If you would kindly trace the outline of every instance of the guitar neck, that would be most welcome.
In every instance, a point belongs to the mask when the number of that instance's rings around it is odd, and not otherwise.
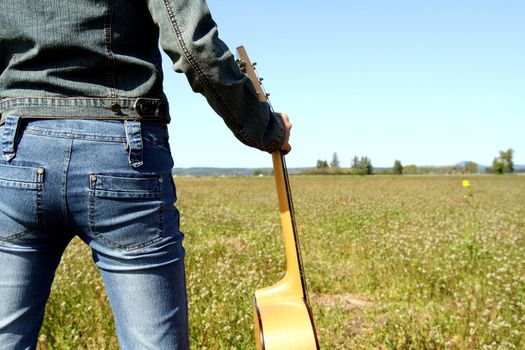
[[[256,290],[254,294],[254,327],[256,342],[256,349],[261,350],[291,349],[320,350],[312,312],[309,302],[306,281],[302,262],[289,180],[284,155],[278,150],[272,153],[273,166],[279,204],[279,208],[286,262],[286,274],[281,280],[271,286]],[[256,90],[260,101],[269,103],[268,96],[265,92],[258,77],[245,49],[241,46],[237,50],[239,58],[238,63],[240,67],[252,82]]]
[[[293,204],[290,187],[284,155],[279,151],[274,151],[272,155],[274,171],[279,202],[281,223],[282,228],[287,270],[286,275],[291,284],[295,286],[300,284],[300,288],[290,288],[295,291],[300,289],[305,302],[309,305],[308,295],[306,281],[304,273],[293,208]],[[262,102],[269,103],[268,97],[255,70],[255,63],[252,63],[244,47],[240,45],[237,49],[239,59],[238,62],[241,68],[251,80],[258,94],[258,99]]]
[[[299,241],[296,224],[291,191],[285,159],[285,157],[279,150],[272,154],[274,173],[278,196],[285,253],[287,269],[287,275],[294,276],[300,279],[301,288],[305,302],[309,305],[307,286],[303,266]]]

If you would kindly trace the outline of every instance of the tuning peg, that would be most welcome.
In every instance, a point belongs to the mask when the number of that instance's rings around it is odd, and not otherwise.
[[[266,97],[267,99],[270,95],[270,93],[266,93]]]
[[[257,62],[253,62],[252,65],[254,68],[257,64]]]
[[[239,66],[239,67],[243,73],[246,73],[246,62],[240,59],[237,59],[236,62]]]
[[[259,77],[259,82],[261,82],[265,79],[263,77]]]

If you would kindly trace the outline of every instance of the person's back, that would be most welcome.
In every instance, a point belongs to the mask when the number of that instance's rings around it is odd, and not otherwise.
[[[257,103],[256,93],[248,78],[241,73],[227,47],[218,37],[217,29],[204,0],[108,0],[104,1],[90,0],[69,1],[65,0],[1,0],[0,18],[0,113],[21,115],[29,117],[92,117],[113,119],[148,118],[169,120],[169,109],[162,88],[161,58],[158,46],[159,30],[161,46],[171,58],[176,71],[185,73],[193,90],[204,94],[211,105],[239,140],[248,145],[270,152],[280,148],[284,141],[284,126],[280,117],[271,111],[267,104]],[[83,97],[81,101],[70,99],[75,97]]]
[[[270,152],[290,149],[288,138],[290,126],[285,116],[272,112],[268,104],[259,102],[252,84],[241,72],[228,48],[217,36],[217,29],[204,0],[0,0],[0,128],[2,157],[0,161],[0,310],[0,345],[2,349],[34,348],[54,274],[63,251],[73,237],[78,236],[92,248],[94,260],[101,272],[114,313],[121,349],[188,349],[187,308],[183,259],[182,234],[179,230],[179,214],[174,205],[176,197],[171,170],[173,166],[166,124],[170,121],[168,104],[162,88],[161,57],[157,40],[172,60],[175,71],[185,73],[193,90],[202,93],[238,139],[250,146]]]
[[[158,46],[158,30],[149,12],[146,1],[113,0],[109,1],[83,0],[72,1],[64,0],[51,1],[33,0],[9,0],[1,2],[2,6],[0,13],[0,46],[2,61],[0,61],[0,98],[15,98],[23,96],[75,97],[80,96],[105,98],[116,97],[136,98],[140,97],[163,98],[162,85],[161,58]]]

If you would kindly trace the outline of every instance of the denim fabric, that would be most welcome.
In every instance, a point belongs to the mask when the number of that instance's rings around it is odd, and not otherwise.
[[[184,272],[183,234],[179,230],[179,213],[175,206],[176,194],[171,171],[173,166],[166,125],[158,123],[60,119],[44,120],[28,120],[9,115],[4,125],[0,126],[1,143],[0,178],[0,348],[8,350],[21,349],[35,349],[37,338],[54,274],[64,249],[75,235],[91,246],[93,259],[101,273],[114,314],[121,349],[188,349],[187,301]]]
[[[219,39],[216,25],[204,0],[53,0],[0,0],[0,113],[4,115],[14,114],[24,117],[88,117],[130,119],[151,114],[155,116],[168,113],[166,97],[163,93],[161,59],[158,43],[172,60],[174,71],[185,73],[193,90],[203,94],[239,140],[250,146],[271,152],[280,148],[284,140],[284,130],[282,119],[270,110],[269,104],[258,101],[256,92],[248,77],[242,74],[226,45]],[[137,108],[138,99],[146,98],[154,101],[152,108]]]

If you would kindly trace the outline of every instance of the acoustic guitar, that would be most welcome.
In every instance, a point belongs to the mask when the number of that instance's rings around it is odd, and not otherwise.
[[[284,154],[276,150],[272,155],[274,173],[279,203],[280,216],[284,245],[286,265],[286,272],[284,277],[278,282],[272,286],[256,290],[253,298],[254,312],[254,325],[256,345],[258,350],[307,350],[314,349],[319,350],[319,345],[313,317],[309,301],[307,288],[294,216],[293,205]],[[251,62],[243,46],[237,48],[238,58],[237,62],[243,71],[251,80],[256,89],[260,102],[268,102],[268,96],[262,87],[261,80],[255,72],[255,63]]]

